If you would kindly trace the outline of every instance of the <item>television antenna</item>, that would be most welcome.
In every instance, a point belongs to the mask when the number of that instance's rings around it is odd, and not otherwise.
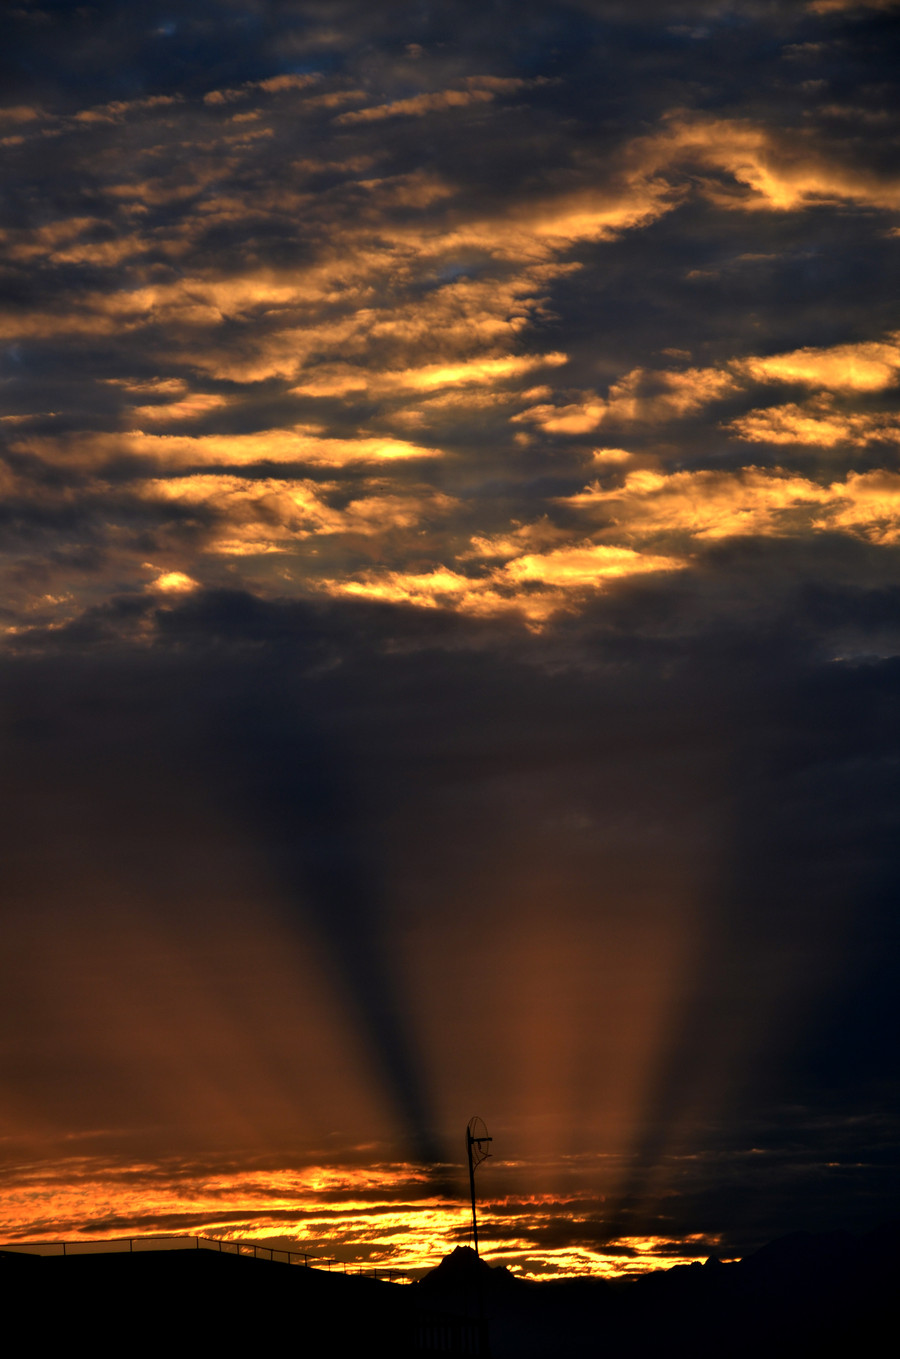
[[[468,1123],[466,1133],[466,1143],[472,1211],[474,1248],[477,1257],[479,1257],[475,1186],[475,1168],[490,1156],[489,1145],[492,1141],[483,1120],[474,1116]]]

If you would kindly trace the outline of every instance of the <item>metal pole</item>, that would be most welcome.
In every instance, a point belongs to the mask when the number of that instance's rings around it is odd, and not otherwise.
[[[478,1259],[479,1257],[475,1188],[474,1169],[472,1150],[473,1142],[471,1135],[467,1129],[467,1151],[472,1212],[474,1249]]]

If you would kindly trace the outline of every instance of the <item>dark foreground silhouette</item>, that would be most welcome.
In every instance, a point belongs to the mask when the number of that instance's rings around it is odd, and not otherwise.
[[[408,1286],[209,1251],[168,1250],[43,1257],[0,1252],[4,1336],[19,1351],[83,1350],[89,1355],[230,1355],[285,1346],[292,1355],[356,1359],[441,1354],[491,1355],[493,1359],[619,1359],[756,1359],[862,1359],[897,1352],[900,1224],[892,1224],[860,1238],[846,1233],[788,1235],[739,1262],[684,1266],[626,1281],[590,1279],[529,1283],[477,1260],[471,1250],[459,1247],[419,1283]]]

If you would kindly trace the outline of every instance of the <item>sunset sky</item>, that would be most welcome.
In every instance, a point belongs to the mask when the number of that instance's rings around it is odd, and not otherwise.
[[[40,1241],[175,1231],[290,1241],[342,1260],[420,1269],[468,1238],[463,1132],[473,1113],[487,1120],[495,1154],[479,1171],[485,1254],[530,1275],[623,1271],[746,1251],[792,1229],[867,1229],[897,1213],[897,898],[900,875],[900,3],[889,0],[205,0],[18,3],[6,9],[0,63],[2,178],[0,332],[0,721],[3,769],[0,1239]]]

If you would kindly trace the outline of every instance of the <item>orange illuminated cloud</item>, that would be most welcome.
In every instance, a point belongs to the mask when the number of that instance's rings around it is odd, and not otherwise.
[[[604,421],[656,423],[688,415],[708,404],[729,395],[738,388],[733,374],[718,368],[652,371],[637,367],[610,388],[607,400],[589,392],[580,402],[564,405],[541,404],[527,409],[512,417],[513,422],[528,422],[536,424],[549,433],[579,435],[592,432]]]
[[[335,119],[338,124],[367,123],[398,117],[415,117],[438,111],[470,105],[474,103],[491,103],[495,97],[493,91],[482,89],[458,90],[451,89],[439,92],[427,93],[360,110],[344,112]]]
[[[441,245],[448,250],[480,249],[499,259],[515,261],[526,268],[540,261],[553,261],[579,242],[613,240],[623,232],[647,225],[670,210],[674,204],[674,196],[670,187],[660,179],[639,172],[633,175],[624,173],[602,189],[592,190],[583,189],[531,198],[515,205],[494,218],[475,218],[446,231]],[[577,263],[563,266],[577,270]]]
[[[369,572],[359,578],[323,581],[323,587],[332,593],[432,608],[449,608],[461,612],[484,616],[506,612],[518,613],[535,626],[540,626],[547,618],[614,580],[642,573],[679,570],[685,563],[671,557],[640,553],[629,548],[588,542],[522,555],[479,577],[468,577],[443,566],[427,573]]]
[[[825,485],[775,469],[749,467],[732,472],[708,471],[661,473],[643,469],[630,473],[620,487],[605,489],[597,483],[563,502],[606,526],[604,533],[641,541],[682,534],[702,541],[744,536],[781,536],[828,530],[848,531],[882,543],[896,541],[900,519],[900,475],[888,472],[849,473],[845,481],[835,481]]]
[[[565,503],[609,524],[614,532],[640,538],[679,533],[707,539],[776,532],[787,527],[785,512],[821,506],[832,498],[828,490],[802,478],[754,467],[731,472],[708,471],[661,473],[643,468],[630,473],[620,487],[605,489],[597,483],[566,499]]]
[[[219,394],[198,392],[185,395],[182,399],[157,405],[132,406],[130,413],[133,418],[144,423],[172,423],[195,419],[226,405],[226,399]]]
[[[567,355],[555,352],[542,355],[488,357],[457,363],[440,363],[393,371],[376,371],[344,365],[313,370],[309,378],[290,391],[298,395],[329,396],[358,391],[385,393],[405,390],[428,391],[449,387],[488,385],[514,378],[540,366],[558,366],[567,362]]]
[[[283,463],[310,463],[338,467],[356,463],[385,463],[442,457],[441,450],[417,445],[403,440],[369,435],[345,439],[322,436],[309,426],[262,430],[255,434],[191,436],[148,433],[138,429],[124,434],[89,434],[64,440],[37,438],[22,441],[19,445],[52,457],[73,456],[83,463],[97,463],[117,454],[126,453],[152,459],[161,464],[176,467],[188,467],[216,464],[227,466],[246,466],[262,462]]]
[[[473,536],[469,549],[458,554],[458,560],[478,559],[482,560],[518,558],[533,552],[545,552],[560,545],[568,536],[565,530],[552,523],[548,516],[544,516],[538,521],[525,524],[515,524],[508,532],[490,536]]]
[[[900,542],[900,474],[878,470],[860,474],[850,472],[845,483],[833,483],[829,489],[834,494],[835,502],[828,515],[816,523],[816,528],[836,528],[858,533],[873,541],[886,544]]]
[[[732,421],[729,428],[747,442],[807,445],[831,448],[841,444],[860,446],[880,442],[894,443],[900,434],[900,416],[886,412],[846,411],[838,409],[828,397],[820,397],[807,402],[755,409]]]
[[[513,422],[535,424],[549,433],[577,435],[589,433],[596,429],[608,415],[608,404],[593,392],[582,401],[565,405],[542,404],[531,407],[511,417]]]
[[[599,464],[622,463],[629,461],[634,455],[628,451],[620,448],[612,448],[601,447],[592,450],[591,455],[594,461]]]
[[[135,431],[126,437],[132,451],[182,466],[215,463],[230,465],[246,465],[258,462],[294,463],[307,462],[338,466],[359,462],[386,462],[415,459],[431,459],[441,457],[441,451],[388,437],[367,436],[347,439],[323,437],[302,426],[291,429],[272,429],[246,435],[218,435],[198,436],[156,435]]]
[[[900,382],[900,338],[892,334],[886,340],[836,346],[826,349],[806,348],[774,355],[736,360],[722,368],[653,371],[641,368],[632,370],[611,386],[606,399],[590,391],[578,402],[533,405],[511,417],[513,423],[532,423],[552,434],[585,435],[607,421],[658,423],[687,416],[709,404],[737,393],[744,377],[759,382],[797,383],[832,391],[876,391]],[[862,442],[893,437],[897,422],[889,415],[835,411],[824,397],[811,406],[788,405],[751,412],[733,421],[730,427],[745,439],[756,441],[814,443]]]
[[[641,420],[653,422],[686,416],[715,401],[730,395],[738,386],[731,375],[717,368],[692,368],[680,371],[665,371],[655,372],[638,368],[629,373],[610,389],[608,406],[609,414],[620,421]]]
[[[85,234],[101,225],[99,219],[91,216],[63,218],[56,221],[16,232],[9,231],[3,232],[6,251],[11,258],[26,260],[42,256],[56,260],[70,258],[66,253],[66,248]]]
[[[670,557],[643,554],[625,547],[591,543],[584,543],[557,548],[542,554],[528,554],[508,562],[502,569],[506,578],[515,583],[537,582],[565,590],[578,590],[596,588],[610,580],[641,573],[677,570],[685,564]]]
[[[42,116],[41,110],[27,105],[12,105],[0,108],[0,128],[5,124],[21,124],[35,121]]]
[[[337,485],[298,479],[248,479],[227,475],[196,474],[191,476],[148,480],[141,485],[143,498],[204,506],[214,516],[215,524],[203,550],[228,557],[289,552],[298,540],[321,535],[361,535],[369,538],[412,528],[425,518],[447,513],[456,505],[452,498],[424,487],[393,493],[380,482],[368,482],[338,510],[328,503],[328,494],[337,491]]]
[[[457,210],[445,219],[421,220],[408,212],[454,195],[454,187],[421,172],[378,180],[356,181],[351,163],[345,169],[353,192],[346,203],[312,199],[292,182],[262,187],[250,206],[243,197],[210,191],[221,165],[199,158],[167,175],[135,176],[106,186],[111,213],[149,203],[190,202],[202,188],[207,195],[172,225],[144,238],[138,229],[118,233],[114,239],[93,239],[90,223],[78,223],[70,243],[24,239],[13,247],[54,255],[64,249],[70,262],[111,263],[152,250],[180,260],[190,259],[194,240],[218,220],[231,229],[265,215],[318,214],[324,245],[308,266],[281,271],[258,268],[217,278],[214,268],[180,266],[178,277],[113,291],[79,290],[57,296],[53,306],[24,313],[11,309],[0,317],[0,335],[7,337],[113,334],[150,327],[172,327],[180,335],[178,356],[218,377],[241,381],[281,376],[298,381],[306,358],[361,366],[386,338],[407,348],[393,372],[419,375],[420,387],[481,381],[474,373],[453,373],[460,364],[505,363],[517,334],[544,304],[543,293],[551,278],[579,266],[560,258],[574,242],[613,236],[669,210],[670,188],[638,166],[616,165],[608,185],[527,198],[489,218]],[[515,265],[514,275],[460,279],[436,290],[403,292],[403,284],[473,248]],[[491,98],[518,87],[521,82],[477,76],[456,93],[465,100]],[[218,343],[215,335],[227,319],[262,323]],[[236,91],[210,93],[210,104],[242,97],[248,86]],[[378,293],[386,276],[402,285],[381,302]],[[313,381],[328,381],[328,371],[312,374]],[[498,368],[493,375],[498,381],[511,374]],[[487,348],[484,361],[472,355]]]
[[[52,464],[64,462],[85,467],[100,467],[110,459],[126,455],[149,459],[159,467],[183,469],[213,465],[225,467],[244,467],[262,463],[290,464],[305,463],[334,467],[361,464],[388,464],[440,458],[442,451],[389,437],[365,436],[344,439],[321,436],[305,425],[286,429],[273,429],[245,435],[173,435],[131,431],[127,433],[92,433],[59,437],[21,435],[12,447],[35,454]]]
[[[807,8],[813,12],[821,14],[834,12],[849,11],[856,9],[871,9],[885,11],[900,8],[900,0],[807,0]]]
[[[115,493],[151,501],[163,517],[166,505],[197,506],[199,552],[224,556],[289,553],[301,539],[354,535],[350,561],[328,560],[329,589],[483,614],[517,611],[535,623],[626,576],[684,568],[690,540],[835,529],[889,542],[894,523],[890,482],[821,484],[780,471],[666,473],[637,467],[637,457],[617,445],[644,447],[661,426],[693,416],[755,384],[801,384],[809,399],[763,407],[757,392],[727,429],[745,442],[812,448],[860,447],[895,440],[900,422],[891,412],[844,408],[848,398],[894,387],[900,372],[900,331],[857,343],[795,349],[682,368],[690,353],[667,349],[669,368],[631,367],[606,388],[568,387],[552,371],[568,361],[562,352],[539,354],[527,336],[535,321],[553,317],[555,285],[585,266],[577,246],[638,230],[698,193],[731,211],[799,211],[822,201],[884,208],[900,204],[900,180],[891,167],[872,171],[818,140],[819,132],[677,110],[596,160],[587,151],[517,195],[464,193],[444,166],[392,174],[381,137],[383,121],[482,109],[535,83],[493,76],[453,77],[451,88],[356,108],[363,92],[329,78],[286,74],[178,101],[165,97],[97,105],[58,122],[76,147],[139,114],[154,131],[146,157],[111,159],[96,209],[9,232],[3,244],[15,260],[67,266],[33,309],[9,307],[0,316],[0,335],[8,339],[120,336],[186,378],[120,379],[119,434],[104,417],[101,433],[26,435],[29,417],[9,411],[16,446],[50,463],[77,466],[98,494],[109,495],[109,464],[133,458],[137,478]],[[427,490],[374,483],[374,477],[419,461],[454,473],[464,460],[446,458],[451,421],[473,425],[511,417],[518,445],[534,447],[543,435],[578,440],[604,482],[566,501],[566,528],[545,519],[534,525],[466,524],[465,545],[423,541],[410,561],[393,539],[455,502]],[[258,176],[253,196],[241,188],[264,113],[281,106],[298,118],[312,99],[335,113],[322,120],[354,154],[312,141],[282,174]],[[249,249],[238,268],[204,246],[211,234],[257,243],[276,225],[304,223],[304,249],[287,265],[279,252]],[[255,432],[230,433],[229,407],[264,410],[259,389],[232,397],[205,390],[199,374],[239,385],[270,381],[283,405]],[[0,112],[4,126],[44,131],[43,114],[24,106]],[[190,564],[173,548],[175,513],[159,557],[190,576]],[[295,475],[303,463],[330,469],[328,486]],[[358,426],[335,408],[360,406],[382,404]],[[233,475],[260,462],[274,465],[258,480]],[[379,568],[360,574],[356,552],[365,550]],[[176,137],[183,152],[169,164],[161,153]],[[171,205],[152,228],[149,205]],[[128,259],[129,275],[102,269]],[[344,467],[353,469],[353,486],[339,486]],[[591,532],[572,529],[573,510]],[[309,181],[325,170],[327,190]]]
[[[181,94],[173,95],[154,95],[127,101],[118,100],[81,110],[72,115],[74,122],[83,124],[120,122],[126,117],[136,113],[145,113],[149,110],[164,108],[183,102],[185,97]]]
[[[396,117],[421,117],[431,113],[478,103],[491,103],[496,96],[514,93],[537,84],[545,83],[544,79],[531,80],[519,78],[488,76],[469,76],[462,82],[466,88],[429,92],[356,111],[343,114],[335,120],[338,124],[369,123]]]
[[[665,116],[661,130],[633,142],[630,155],[647,175],[682,169],[692,162],[724,172],[750,193],[734,194],[709,179],[700,190],[720,207],[741,210],[796,211],[816,202],[852,201],[883,209],[900,207],[900,177],[890,174],[879,175],[851,161],[843,161],[817,147],[809,138],[793,132],[767,128],[750,120],[716,119],[679,109]]]
[[[182,287],[152,300],[152,309],[165,308],[165,319],[190,327],[219,323],[224,315],[252,319],[255,314],[278,317],[278,325],[246,330],[238,341],[220,346],[214,336],[190,352],[190,363],[219,378],[246,382],[279,375],[300,383],[299,394],[333,396],[356,390],[385,391],[424,390],[445,380],[454,385],[476,385],[483,380],[505,381],[533,363],[544,362],[543,356],[510,355],[510,350],[531,316],[540,311],[547,284],[560,268],[541,262],[505,278],[461,278],[421,295],[395,296],[375,306],[372,294],[384,270],[395,268],[395,251],[355,247],[353,233],[347,233],[341,255],[288,280],[260,280],[260,288],[211,289],[197,280],[196,288]],[[424,256],[416,267],[439,267],[446,243],[432,237],[404,243]],[[83,306],[81,315],[66,324],[106,326],[106,320]],[[398,365],[385,373],[384,354],[387,346],[400,358]],[[336,313],[330,300],[336,292],[347,305]],[[483,363],[501,365],[511,359],[511,368],[481,369]],[[303,370],[311,358],[316,366]]]
[[[359,1265],[399,1271],[401,1282],[434,1267],[454,1246],[469,1239],[468,1205],[434,1193],[422,1168],[405,1162],[372,1163],[367,1166],[315,1164],[300,1168],[273,1165],[250,1170],[147,1160],[113,1161],[98,1155],[73,1155],[57,1160],[38,1160],[10,1169],[5,1178],[0,1227],[4,1240],[51,1254],[52,1244],[67,1239],[76,1254],[98,1240],[132,1237],[135,1249],[149,1249],[152,1237],[170,1249],[191,1236],[308,1252],[312,1267]],[[479,1214],[484,1253],[492,1264],[504,1264],[522,1278],[635,1275],[708,1257],[721,1238],[697,1233],[683,1238],[658,1235],[617,1236],[604,1243],[581,1244],[579,1235],[596,1224],[597,1200],[583,1191],[505,1194],[503,1181],[522,1168],[513,1163],[491,1166],[496,1194],[481,1193]],[[535,1247],[545,1222],[564,1218],[570,1226],[574,1244]]]
[[[831,390],[875,391],[897,384],[900,379],[900,332],[895,332],[884,341],[840,345],[825,349],[805,348],[766,357],[752,357],[734,364],[735,369],[742,370],[758,381],[796,383]]]
[[[176,594],[188,593],[198,588],[198,582],[188,575],[182,572],[175,570],[161,573],[148,587],[153,590]]]
[[[238,87],[209,91],[203,97],[203,102],[208,105],[223,105],[242,99],[258,90],[273,94],[306,89],[319,83],[323,77],[318,72],[307,74],[284,74],[257,81],[248,81]]]
[[[0,314],[0,337],[50,336],[68,334],[105,334],[138,329],[151,325],[219,326],[226,317],[247,316],[262,308],[303,302],[303,289],[274,278],[248,275],[238,279],[194,278],[118,291],[77,293],[69,303],[63,295],[55,309],[18,314],[11,310]],[[147,196],[148,185],[136,187],[136,194]]]

